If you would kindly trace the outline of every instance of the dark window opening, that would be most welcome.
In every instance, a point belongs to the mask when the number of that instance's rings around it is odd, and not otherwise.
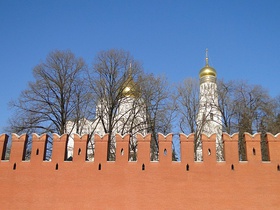
[[[58,164],[57,162],[55,169],[56,170],[58,170]]]
[[[145,164],[142,164],[142,169],[144,172],[145,168]]]
[[[187,164],[186,167],[186,171],[189,171],[189,164]]]
[[[164,149],[164,156],[168,155],[167,154],[167,149]]]
[[[98,170],[101,170],[101,163],[99,163],[98,168]]]

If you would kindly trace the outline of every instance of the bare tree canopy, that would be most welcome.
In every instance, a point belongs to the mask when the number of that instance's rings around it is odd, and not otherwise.
[[[83,84],[84,71],[86,66],[82,58],[76,58],[72,52],[68,51],[54,51],[48,55],[45,61],[36,66],[33,70],[33,75],[36,81],[28,83],[28,88],[22,92],[18,100],[11,102],[11,106],[16,109],[15,117],[11,119],[11,129],[13,132],[20,133],[26,132],[27,133],[33,132],[42,133],[47,132],[62,134],[66,131],[66,121],[76,118],[77,114],[81,115],[82,108],[84,108],[79,102],[85,101],[86,93]]]
[[[164,121],[159,119],[167,116],[162,113],[160,113],[166,105],[165,101],[168,96],[166,81],[160,77],[155,77],[151,74],[146,74],[143,72],[141,64],[132,57],[129,52],[113,49],[106,51],[102,51],[98,53],[94,61],[93,68],[89,70],[88,74],[89,82],[95,101],[97,101],[96,116],[100,125],[97,129],[100,133],[109,133],[109,157],[114,152],[114,133],[117,132],[123,134],[128,132],[133,135],[137,132],[143,133],[159,131],[159,126],[161,126],[164,132],[163,125],[159,124]],[[136,145],[132,145],[132,147],[136,147]]]
[[[279,107],[279,101],[277,104],[277,99],[270,97],[266,90],[265,90],[259,85],[251,85],[244,81],[230,81],[218,80],[217,83],[218,107],[221,113],[223,130],[224,131],[230,134],[241,131],[250,133],[261,132],[261,127],[265,126],[267,132],[278,133],[280,129],[272,125],[275,121],[280,112]],[[177,86],[177,95],[176,99],[177,103],[177,110],[179,117],[179,124],[182,132],[188,133],[196,131],[196,121],[199,103],[199,82],[193,78],[189,78]]]
[[[195,79],[191,78],[187,78],[175,88],[177,88],[177,97],[175,98],[177,102],[177,108],[179,119],[179,125],[181,132],[186,133],[195,133],[196,129],[196,119],[198,114],[199,108],[199,81]]]
[[[166,79],[162,76],[155,76],[152,74],[146,74],[141,77],[140,83],[141,89],[141,97],[144,102],[145,106],[146,126],[147,132],[152,134],[151,151],[151,159],[156,161],[158,152],[158,143],[157,134],[160,133],[167,134],[172,132],[172,123],[174,122],[175,108],[174,101],[171,100],[171,94],[170,87]]]
[[[78,58],[71,51],[53,51],[47,56],[45,61],[37,65],[33,70],[34,81],[29,83],[27,89],[22,92],[18,99],[10,102],[11,107],[15,110],[14,115],[10,119],[10,124],[5,131],[19,133],[57,133],[61,135],[65,133],[76,133],[80,134],[89,133],[91,138],[94,133],[109,134],[108,157],[114,153],[114,137],[116,133],[124,134],[131,133],[131,150],[136,151],[137,144],[133,140],[135,134],[139,132],[143,134],[152,133],[151,151],[153,160],[157,159],[158,146],[157,137],[158,132],[165,134],[170,133],[175,126],[185,133],[195,133],[197,140],[202,132],[207,132],[207,123],[212,126],[216,116],[219,129],[231,134],[239,131],[239,144],[241,155],[245,148],[243,137],[244,132],[254,133],[262,132],[263,146],[266,142],[264,136],[266,132],[276,133],[280,132],[280,97],[273,98],[259,85],[251,85],[243,81],[226,81],[220,80],[209,86],[201,87],[197,79],[188,78],[173,88],[164,77],[145,73],[140,63],[127,51],[115,49],[105,51],[101,51],[96,55],[92,66],[88,68],[82,58]],[[202,101],[208,97],[211,101]],[[263,150],[263,154],[267,154],[267,150]],[[204,91],[201,95],[200,87]]]

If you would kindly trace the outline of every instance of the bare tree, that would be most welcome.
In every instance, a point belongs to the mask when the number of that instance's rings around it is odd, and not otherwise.
[[[238,130],[235,125],[236,123],[236,117],[235,119],[237,108],[234,102],[234,97],[235,85],[233,81],[226,82],[223,80],[218,80],[217,84],[218,100],[218,107],[220,111],[223,129],[223,131],[228,133],[231,134],[237,132],[238,132]]]
[[[266,111],[270,114],[268,114],[262,118],[261,123],[262,127],[266,129],[266,131],[271,133],[275,135],[276,134],[280,132],[280,96],[277,96],[271,100],[270,106],[267,107],[268,110]]]
[[[161,76],[156,77],[152,74],[148,74],[141,77],[140,85],[141,87],[141,97],[144,102],[145,106],[145,112],[146,120],[147,132],[152,134],[151,149],[151,160],[158,160],[158,143],[157,134],[160,133],[167,134],[171,132],[172,128],[172,124],[174,119],[174,115],[175,107],[171,98],[171,93],[170,88],[165,78]]]
[[[177,93],[178,95],[174,98],[177,102],[177,108],[179,119],[179,125],[181,132],[186,133],[195,133],[196,129],[196,122],[199,109],[199,81],[195,79],[191,78],[187,78],[182,83],[177,86]]]
[[[87,101],[87,93],[83,84],[85,64],[82,58],[77,58],[71,51],[57,51],[50,52],[45,61],[36,66],[33,70],[33,74],[35,81],[29,83],[27,89],[23,91],[18,99],[13,101],[10,103],[11,107],[15,109],[15,115],[10,120],[9,131],[19,133],[26,133],[30,134],[31,132],[42,133],[53,133],[64,134],[66,131],[66,125],[68,120],[79,118],[83,116],[85,110],[84,108]]]
[[[264,117],[268,114],[268,109],[270,102],[270,97],[266,91],[261,86],[257,85],[250,85],[242,81],[235,84],[234,99],[233,103],[235,104],[236,110],[235,119],[236,117],[236,124],[233,126],[236,126],[239,133],[239,145],[240,159],[245,161],[246,157],[245,148],[245,143],[243,137],[244,132],[248,132],[253,134],[253,133],[261,131],[260,126],[263,122]],[[262,128],[262,132],[266,132],[263,130]]]
[[[113,49],[111,50],[99,52],[95,59],[92,69],[88,73],[89,84],[94,97],[94,100],[97,101],[96,114],[96,118],[98,121],[96,130],[101,134],[107,133],[109,134],[108,153],[108,159],[110,160],[114,159],[114,146],[115,148],[114,137],[116,128],[119,123],[121,118],[119,113],[120,107],[123,103],[125,95],[130,94],[134,95],[138,90],[135,82],[142,71],[141,65],[126,51]],[[133,108],[129,107],[127,111],[129,111]],[[123,124],[125,126],[127,126],[127,122]],[[121,115],[125,115],[127,113],[122,113]],[[128,87],[129,85],[134,87]],[[131,106],[134,107],[133,103]]]

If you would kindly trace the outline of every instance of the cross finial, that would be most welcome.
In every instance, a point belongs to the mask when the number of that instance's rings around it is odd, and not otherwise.
[[[131,76],[132,76],[132,63],[129,64],[128,75]]]
[[[206,66],[208,66],[209,65],[208,60],[208,49],[206,47],[206,57],[205,62],[206,60]]]

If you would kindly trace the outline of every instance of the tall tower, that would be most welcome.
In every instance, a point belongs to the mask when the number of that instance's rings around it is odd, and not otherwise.
[[[215,69],[209,66],[208,51],[206,48],[206,56],[205,63],[206,61],[205,67],[202,68],[199,73],[200,81],[200,93],[199,106],[199,110],[197,118],[197,128],[196,135],[197,133],[196,150],[196,161],[202,161],[203,159],[202,155],[201,134],[205,134],[209,136],[214,133],[218,134],[217,135],[216,142],[216,150],[217,160],[223,160],[223,152],[222,137],[221,139],[222,133],[222,127],[221,114],[219,110],[218,103],[218,99],[216,79],[217,74]]]

